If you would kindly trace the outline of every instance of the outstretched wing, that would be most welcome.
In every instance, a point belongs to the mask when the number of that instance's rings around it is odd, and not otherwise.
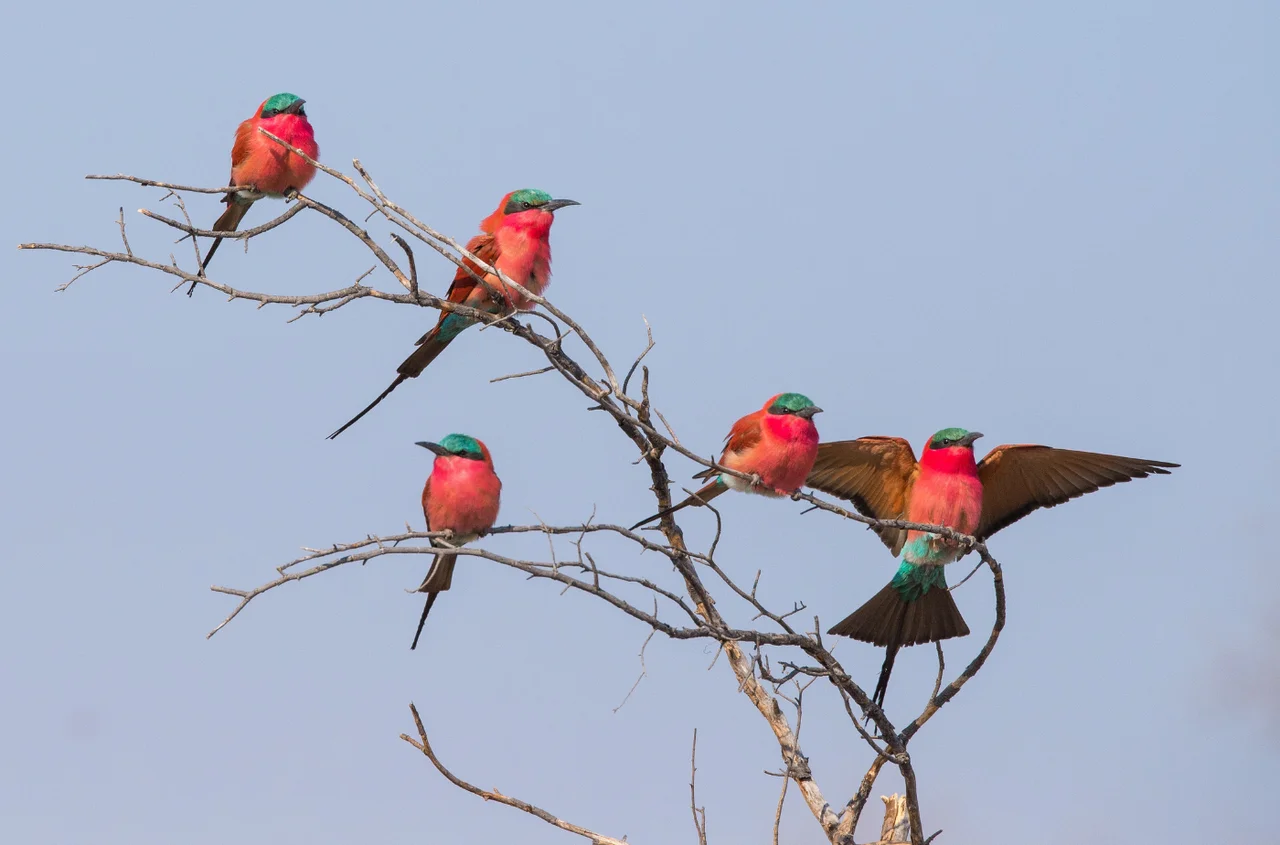
[[[851,501],[858,512],[866,516],[881,519],[902,519],[906,517],[909,492],[918,473],[918,463],[908,441],[900,437],[870,436],[853,440],[819,443],[816,460],[807,480],[808,486]],[[896,557],[905,543],[906,533],[903,529],[885,528],[876,530],[882,540]]]
[[[1174,463],[1061,449],[1038,445],[1017,444],[998,446],[979,463],[978,470],[983,489],[982,515],[975,536],[981,541],[1039,508],[1052,507],[1101,488],[1154,474],[1168,474],[1168,469],[1179,467]]]

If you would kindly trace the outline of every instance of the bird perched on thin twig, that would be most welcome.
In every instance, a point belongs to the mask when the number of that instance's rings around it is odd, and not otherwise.
[[[932,435],[918,461],[905,438],[876,436],[819,444],[808,486],[852,501],[857,511],[868,517],[944,526],[982,541],[1040,507],[1051,507],[1104,487],[1153,474],[1165,474],[1179,464],[1024,444],[1002,445],[991,451],[980,463],[974,461],[973,444],[982,434],[951,427]],[[945,567],[968,551],[961,544],[929,532],[885,527],[876,530],[884,544],[903,561],[889,585],[827,632],[886,647],[886,655],[872,700],[881,706],[897,651],[903,647],[968,635],[969,630],[946,585]]]
[[[543,190],[525,189],[506,194],[496,210],[480,223],[481,233],[468,242],[466,250],[539,297],[549,284],[551,259],[549,235],[556,209],[580,204],[571,199],[554,199]],[[497,275],[484,273],[476,263],[464,259],[465,268],[458,269],[446,296],[446,300],[493,314],[513,310],[531,310],[535,305],[514,289],[509,288]],[[334,439],[375,407],[405,380],[416,377],[465,329],[474,323],[473,319],[454,312],[442,311],[435,327],[417,341],[418,348],[398,366],[398,376],[375,400],[328,437]],[[495,301],[489,290],[500,293],[502,301]],[[475,276],[484,278],[483,285]]]
[[[447,436],[438,443],[418,441],[416,445],[429,449],[437,456],[422,492],[422,507],[429,531],[452,530],[454,534],[451,545],[462,545],[492,528],[498,516],[502,483],[495,473],[489,451],[481,441],[466,435],[454,433]],[[415,649],[428,615],[440,592],[450,589],[457,555],[442,552],[437,554],[427,575],[415,592],[426,592],[428,596],[411,647]]]
[[[718,463],[730,469],[755,476],[758,480],[751,482],[710,469],[697,473],[694,478],[711,478],[709,482],[682,502],[632,526],[632,530],[688,506],[703,505],[729,489],[771,496],[783,496],[793,494],[803,485],[815,458],[818,445],[818,432],[811,418],[822,411],[808,397],[797,393],[783,393],[773,397],[759,410],[741,418],[733,425]]]
[[[318,160],[319,149],[304,109],[304,100],[292,93],[279,93],[265,100],[254,114],[238,126],[231,155],[232,165],[229,186],[248,186],[251,190],[226,194],[224,198],[227,208],[214,224],[212,231],[225,232],[235,231],[253,203],[264,196],[281,197],[300,191],[313,179],[316,169],[311,163],[262,134],[258,129],[263,129],[305,153],[311,160]],[[202,276],[223,239],[219,236],[213,242],[203,260],[200,270]],[[189,297],[196,287],[194,282],[188,290]]]

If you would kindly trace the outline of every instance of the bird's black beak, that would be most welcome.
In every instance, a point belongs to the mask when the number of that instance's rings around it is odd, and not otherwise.
[[[284,112],[290,114],[300,114],[306,101],[300,98],[284,109]]]
[[[539,207],[539,210],[550,212],[569,206],[580,205],[578,201],[567,199],[554,199]]]
[[[815,415],[824,411],[819,407],[814,406],[806,408],[796,412],[796,415],[806,419],[810,419]]]
[[[971,446],[978,439],[984,436],[981,432],[970,432],[965,437],[960,439],[957,443],[957,445],[966,446]]]
[[[453,454],[437,443],[424,441],[421,441],[414,444],[427,449],[439,456],[448,456]]]

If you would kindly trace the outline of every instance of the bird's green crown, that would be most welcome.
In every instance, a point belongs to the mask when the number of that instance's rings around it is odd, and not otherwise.
[[[539,207],[552,201],[553,197],[547,192],[536,189],[523,189],[512,192],[504,209],[504,213],[511,214]]]
[[[439,445],[445,449],[455,454],[471,458],[481,458],[483,454],[477,440],[465,434],[453,433],[448,435],[440,441]]]
[[[794,413],[808,408],[815,407],[814,403],[805,395],[797,393],[785,393],[778,396],[770,407],[769,412],[774,414],[785,413]]]
[[[948,448],[958,444],[971,434],[968,430],[956,427],[941,430],[934,434],[929,443],[930,449],[937,449]]]
[[[264,119],[269,118],[284,112],[290,107],[297,103],[301,98],[296,95],[291,93],[283,92],[272,96],[264,103],[261,115]]]

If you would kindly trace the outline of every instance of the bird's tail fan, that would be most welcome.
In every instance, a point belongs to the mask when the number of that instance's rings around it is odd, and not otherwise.
[[[898,577],[850,615],[829,629],[828,634],[843,636],[886,647],[886,654],[873,699],[881,707],[898,648],[969,635],[969,629],[945,584],[945,576],[941,567],[914,566]]]

